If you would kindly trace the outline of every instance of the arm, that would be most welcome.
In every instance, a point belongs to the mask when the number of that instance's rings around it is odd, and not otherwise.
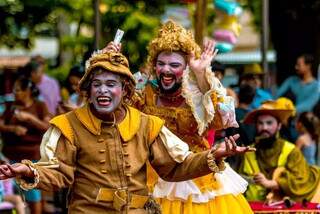
[[[54,153],[56,158],[58,161],[58,167],[49,164],[37,162],[39,163],[34,164],[28,161],[11,165],[0,165],[0,179],[5,179],[13,177],[16,177],[20,184],[22,188],[27,189],[38,188],[46,190],[56,189],[69,186],[73,183],[74,177],[75,166],[76,158],[76,147],[63,136],[61,135],[58,140]]]
[[[4,124],[4,120],[2,119],[0,119],[0,131],[3,132],[11,132],[17,135],[17,136],[21,136],[26,134],[27,132],[27,128],[19,125],[8,125]]]
[[[161,178],[168,181],[180,181],[187,180],[205,175],[210,173],[219,171],[216,167],[222,168],[221,162],[223,158],[231,155],[243,153],[250,150],[248,147],[240,147],[236,146],[235,141],[239,136],[239,135],[225,139],[225,143],[221,146],[207,151],[197,153],[193,153],[189,151],[188,145],[183,142],[177,137],[164,127],[163,127],[159,135],[153,143],[150,149],[151,153],[150,162]]]
[[[276,97],[277,98],[281,97],[282,96],[290,89],[290,85],[292,80],[292,77],[290,77],[286,79],[277,90]]]
[[[44,131],[48,129],[49,127],[49,121],[51,118],[48,114],[46,115],[45,116],[43,120],[40,120],[39,118],[32,114],[28,112],[24,111],[18,111],[15,115],[16,118],[21,121],[27,121],[31,123],[34,127],[41,131]]]
[[[295,148],[289,155],[285,167],[285,169],[276,180],[278,183],[281,190],[287,195],[293,198],[298,198],[302,200],[304,198],[310,200],[318,186],[320,179],[320,171],[318,167],[308,165],[303,155],[299,149]]]
[[[301,150],[305,143],[304,138],[303,140],[303,136],[300,136],[296,141],[295,145],[296,145],[297,148]]]

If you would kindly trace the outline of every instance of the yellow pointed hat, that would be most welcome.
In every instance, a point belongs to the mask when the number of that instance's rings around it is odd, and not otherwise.
[[[295,107],[291,100],[287,98],[282,97],[276,100],[265,101],[259,108],[252,111],[246,115],[243,121],[245,123],[255,123],[258,116],[261,115],[271,115],[277,118],[282,124],[286,124],[289,117],[295,115]]]

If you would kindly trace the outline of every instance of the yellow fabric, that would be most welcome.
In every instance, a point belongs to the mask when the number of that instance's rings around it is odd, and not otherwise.
[[[50,124],[51,124],[57,127],[66,138],[72,143],[74,142],[74,137],[72,128],[65,114],[64,114],[57,116],[50,120]]]
[[[126,142],[132,139],[140,128],[140,122],[141,112],[134,108],[129,106],[126,106],[127,112],[126,110],[126,115],[124,119],[121,123],[117,124],[118,128],[118,129],[123,140]],[[92,133],[96,135],[100,135],[101,129],[101,125],[102,121],[94,116],[91,112],[88,104],[87,104],[82,107],[75,110],[75,113],[77,117],[86,128]],[[161,125],[161,119],[157,119],[153,117],[152,118],[153,126],[154,128],[152,133],[152,137],[157,136],[163,124],[163,122]]]
[[[227,194],[229,195],[219,196],[214,198],[214,200],[211,200],[207,203],[202,203],[200,204],[196,203],[192,203],[191,198],[187,201],[183,202],[179,200],[172,201],[165,199],[156,199],[161,205],[162,210],[162,214],[201,214],[205,213],[210,214],[253,214],[252,210],[244,197],[240,194],[236,196],[231,194]]]
[[[136,109],[131,107],[127,107],[127,109],[126,116],[122,122],[117,125],[118,127],[118,129],[123,140],[126,142],[132,139],[139,129],[140,127],[140,122],[141,112]]]
[[[287,141],[285,141],[282,151],[278,160],[278,167],[282,167],[286,165],[287,159],[289,155],[295,147],[295,145],[291,143],[290,143]]]
[[[102,121],[94,116],[91,112],[88,104],[85,105],[75,110],[75,114],[76,116],[79,120],[92,134],[96,135],[100,135],[101,131],[101,123]]]
[[[117,204],[121,204],[122,201],[125,205],[127,202],[126,203],[127,197],[127,193],[126,191],[116,190],[117,189],[100,188],[96,199],[97,202],[103,201],[106,202],[111,202],[113,201],[115,205]],[[149,197],[147,196],[132,194],[131,193],[129,202],[131,208],[143,208]],[[117,203],[117,200],[121,200],[119,201]]]
[[[249,152],[244,155],[244,168],[243,170],[246,175],[252,176],[260,172],[260,169],[257,161],[255,152]],[[246,192],[246,198],[250,201],[258,200],[262,201],[266,198],[267,191],[265,188],[260,185],[252,184],[250,184]],[[278,166],[276,167],[284,167],[287,161],[287,159],[289,155],[295,147],[295,145],[285,141],[285,142],[278,160]]]
[[[159,134],[161,129],[163,126],[165,122],[163,122],[165,121],[159,118],[160,117],[152,116],[150,114],[149,119],[150,120],[149,123],[150,130],[149,135],[149,142],[152,143]]]

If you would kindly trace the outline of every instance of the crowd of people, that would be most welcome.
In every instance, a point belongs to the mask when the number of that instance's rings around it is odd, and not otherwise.
[[[201,49],[195,41],[191,32],[176,23],[169,21],[163,25],[148,46],[148,56],[143,75],[148,78],[138,89],[127,59],[121,52],[127,47],[110,42],[103,50],[96,52],[87,60],[86,67],[79,65],[73,66],[66,80],[65,88],[61,88],[55,79],[45,74],[46,66],[45,60],[39,56],[33,57],[27,65],[20,69],[12,89],[14,101],[6,103],[4,113],[0,116],[3,162],[0,166],[0,179],[11,184],[6,187],[10,191],[2,191],[0,199],[12,203],[18,214],[26,212],[19,192],[21,188],[31,214],[39,214],[45,211],[41,191],[56,191],[57,205],[60,213],[98,213],[104,211],[111,213],[204,213],[247,214],[252,213],[249,201],[265,201],[269,203],[280,201],[285,197],[298,201],[320,202],[320,182],[319,127],[319,84],[314,75],[314,58],[308,54],[298,56],[295,68],[297,76],[288,77],[274,95],[263,87],[264,72],[256,65],[249,66],[240,74],[239,83],[236,88],[224,87],[221,82],[226,68],[214,59],[216,54],[214,41],[206,41]]]

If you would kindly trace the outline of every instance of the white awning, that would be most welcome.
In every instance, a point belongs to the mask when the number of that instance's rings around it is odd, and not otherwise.
[[[218,54],[215,59],[220,62],[224,64],[245,64],[260,63],[262,62],[262,58],[261,53],[258,49],[257,51],[241,51],[226,53]],[[271,50],[267,52],[267,61],[270,63],[274,63],[276,60],[276,52],[273,50]]]

